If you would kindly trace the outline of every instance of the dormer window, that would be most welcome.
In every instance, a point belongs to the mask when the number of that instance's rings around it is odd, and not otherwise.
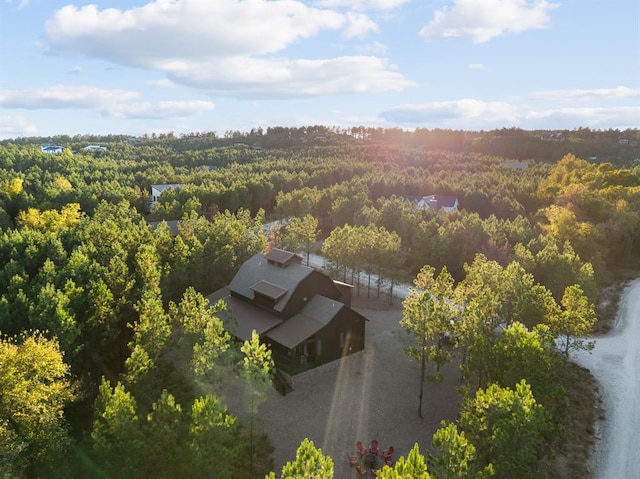
[[[262,295],[276,301],[286,294],[288,290],[279,286],[264,280],[261,280],[250,287],[254,292],[254,293]]]
[[[281,297],[283,297],[288,291],[288,290],[279,286],[264,280],[262,280],[249,287],[254,293],[254,302],[265,307],[272,309]]]
[[[275,248],[265,254],[265,258],[267,259],[268,263],[283,268],[294,262],[301,263],[303,258],[298,254],[283,250]]]

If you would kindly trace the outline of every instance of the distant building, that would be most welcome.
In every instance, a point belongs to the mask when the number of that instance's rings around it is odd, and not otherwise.
[[[182,189],[184,186],[184,184],[158,184],[156,185],[151,185],[151,201],[150,208],[154,209],[160,197],[163,192],[172,189]]]
[[[541,140],[546,141],[564,142],[565,140],[564,136],[560,133],[556,133],[552,134],[548,134],[542,135],[540,137]]]
[[[41,150],[43,153],[56,154],[60,154],[64,151],[64,147],[59,145],[46,144],[42,144],[44,145],[41,145]]]
[[[99,151],[106,152],[108,151],[107,147],[102,146],[98,145],[89,145],[81,149],[84,151],[90,152],[91,151]]]
[[[430,195],[421,197],[417,196],[405,196],[405,199],[416,202],[418,208],[426,210],[432,210],[436,212],[444,211],[445,212],[457,211],[459,204],[456,196],[448,195]]]

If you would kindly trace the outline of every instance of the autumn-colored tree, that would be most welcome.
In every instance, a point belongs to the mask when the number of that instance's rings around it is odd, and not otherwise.
[[[63,413],[65,408],[75,397],[75,389],[70,377],[69,366],[65,363],[57,341],[45,338],[42,334],[37,332],[16,337],[0,339],[0,444],[2,448],[0,454],[0,477],[66,477],[69,472],[65,458],[71,454],[71,443]]]

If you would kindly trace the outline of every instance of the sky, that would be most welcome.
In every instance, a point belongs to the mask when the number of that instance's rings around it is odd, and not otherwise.
[[[636,0],[112,0],[106,1],[0,0],[0,139],[35,136],[98,134],[146,134],[242,131],[273,126],[327,125],[348,128],[353,126],[476,130],[515,127],[525,129],[615,129],[640,128],[640,3]]]

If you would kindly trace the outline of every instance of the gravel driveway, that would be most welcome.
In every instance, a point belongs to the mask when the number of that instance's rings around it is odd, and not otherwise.
[[[260,415],[264,419],[266,430],[275,448],[274,455],[275,471],[279,475],[285,462],[294,460],[296,451],[303,439],[308,438],[327,455],[333,457],[336,479],[356,477],[355,470],[350,468],[345,454],[355,452],[355,444],[359,439],[366,445],[373,439],[378,439],[382,450],[393,444],[396,457],[405,456],[417,441],[423,453],[430,446],[433,433],[439,428],[442,420],[454,421],[458,412],[460,400],[455,388],[461,384],[457,363],[448,365],[443,370],[444,380],[439,384],[425,383],[423,404],[423,419],[418,418],[419,365],[407,357],[400,339],[402,310],[399,303],[390,308],[382,301],[354,298],[352,306],[367,318],[365,350],[296,378],[293,391],[282,397],[274,388],[269,390],[267,400],[260,407]]]

